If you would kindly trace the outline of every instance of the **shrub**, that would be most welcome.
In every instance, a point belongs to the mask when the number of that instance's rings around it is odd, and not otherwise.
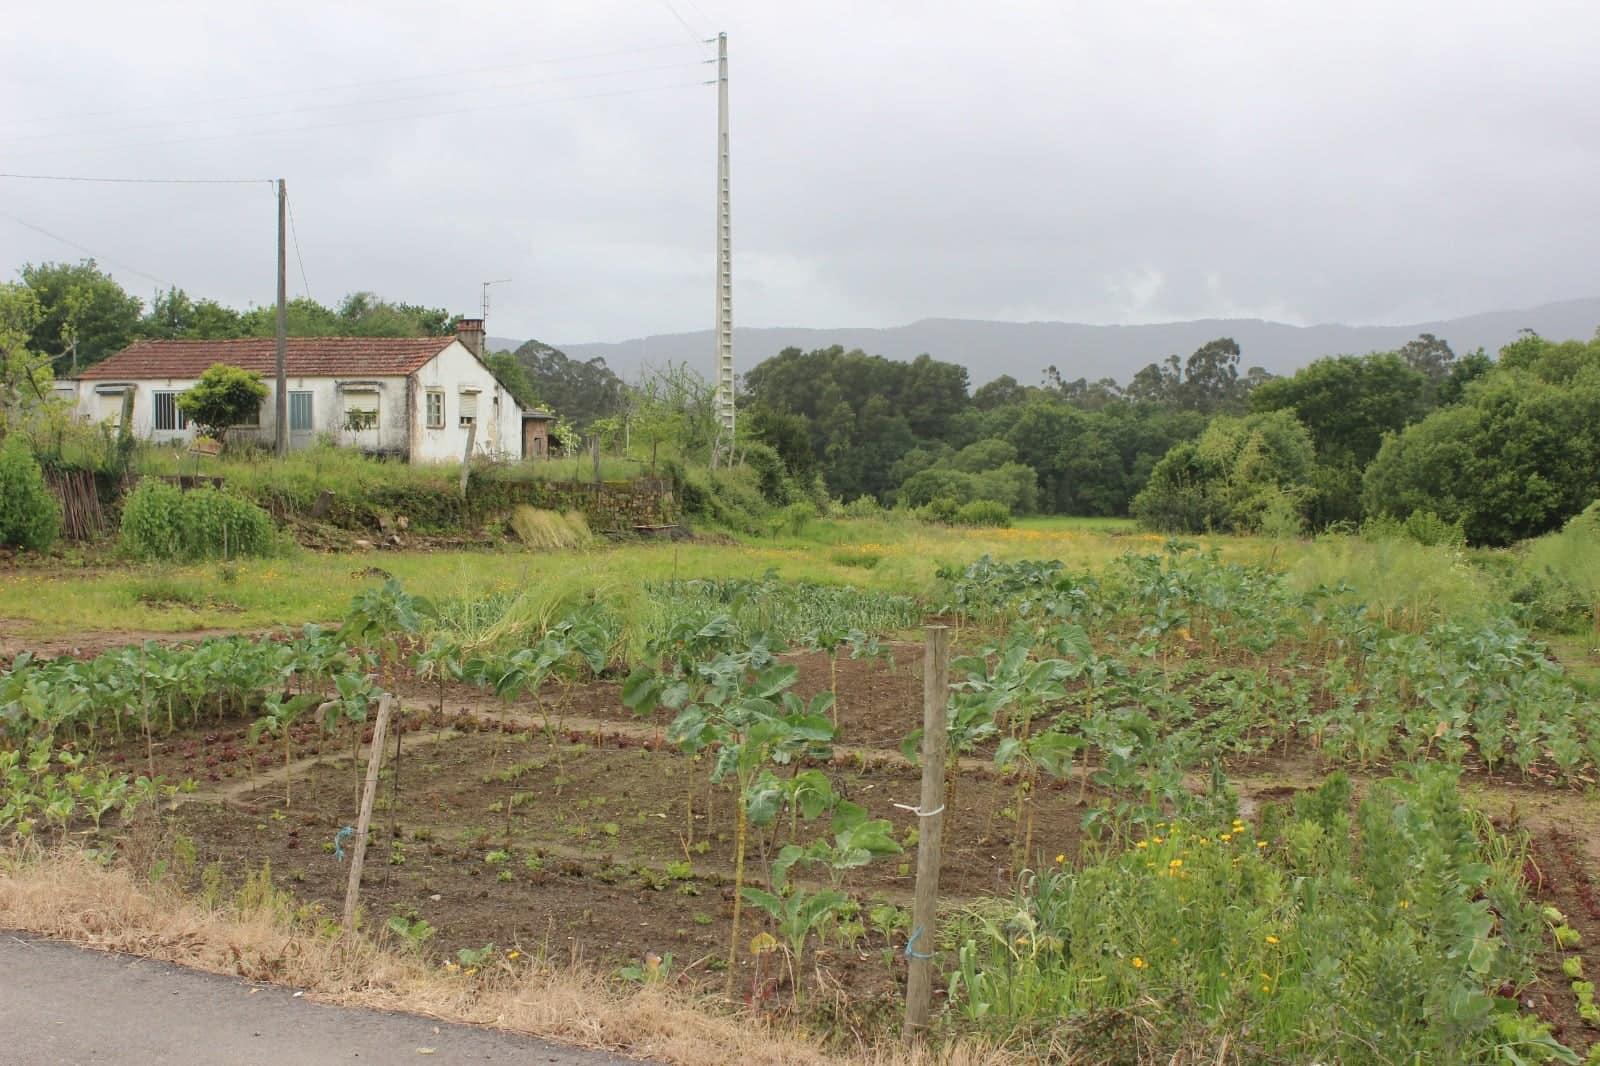
[[[794,502],[785,507],[775,516],[771,526],[773,534],[787,533],[792,536],[801,536],[811,521],[818,516],[816,508],[811,502]]]
[[[178,397],[177,406],[193,422],[201,433],[221,439],[229,428],[252,421],[269,392],[257,373],[220,363],[209,367],[193,386]]]
[[[1012,524],[1010,509],[1004,504],[993,500],[981,499],[971,501],[961,506],[954,515],[953,522],[957,525],[976,527],[1008,527]]]
[[[864,495],[856,498],[843,505],[840,509],[840,513],[846,518],[865,519],[881,517],[884,509],[876,498]]]
[[[124,549],[138,558],[153,561],[184,561],[222,557],[226,558],[270,554],[275,540],[271,518],[264,510],[237,496],[212,488],[184,491],[164,481],[146,478],[126,498],[122,511],[121,538]]]
[[[53,544],[59,532],[60,512],[59,504],[45,483],[42,472],[27,440],[19,434],[13,432],[0,447],[0,544],[44,552]]]
[[[1218,416],[1197,441],[1177,444],[1156,464],[1144,489],[1134,499],[1131,512],[1145,526],[1164,532],[1200,533],[1208,531],[1259,532],[1268,521],[1279,530],[1286,526],[1286,509],[1303,518],[1312,493],[1315,458],[1310,434],[1290,412],[1282,410],[1239,418]]]
[[[1600,340],[1586,346],[1552,346],[1553,359],[1570,348],[1588,364],[1571,368],[1504,363],[1471,386],[1462,405],[1441,410],[1386,440],[1363,476],[1363,501],[1368,514],[1408,515],[1419,510],[1432,512],[1448,523],[1460,522],[1470,543],[1500,546],[1557,529],[1600,493]]]

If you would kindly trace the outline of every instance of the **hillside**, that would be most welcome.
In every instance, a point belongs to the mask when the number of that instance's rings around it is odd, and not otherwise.
[[[1391,350],[1425,331],[1446,339],[1459,354],[1481,347],[1493,352],[1526,327],[1552,339],[1588,339],[1600,324],[1600,297],[1400,326],[1291,325],[1254,319],[1211,319],[1147,325],[1113,326],[1055,322],[1009,322],[932,318],[893,328],[736,328],[735,351],[745,369],[791,346],[809,350],[836,344],[902,360],[924,352],[968,366],[974,386],[1006,373],[1025,383],[1037,383],[1045,366],[1056,365],[1065,379],[1113,377],[1123,382],[1144,365],[1173,353],[1185,355],[1217,336],[1231,336],[1241,344],[1244,366],[1262,366],[1276,374],[1291,371],[1322,355]],[[563,343],[558,348],[579,362],[601,357],[616,374],[629,379],[643,362],[685,361],[709,365],[712,342],[710,330],[654,336],[614,343]],[[494,345],[515,349],[519,342],[495,339]]]

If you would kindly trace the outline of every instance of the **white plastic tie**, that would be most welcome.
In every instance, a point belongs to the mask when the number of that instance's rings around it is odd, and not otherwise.
[[[937,808],[931,811],[924,812],[917,806],[897,803],[893,803],[894,807],[910,812],[916,815],[920,818],[925,818],[932,817],[941,813],[946,809],[943,803]]]

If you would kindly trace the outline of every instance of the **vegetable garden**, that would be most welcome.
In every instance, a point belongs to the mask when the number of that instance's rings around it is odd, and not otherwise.
[[[364,930],[439,961],[459,981],[481,980],[531,954],[576,956],[627,981],[680,984],[809,1026],[843,1043],[892,1030],[908,952],[933,951],[940,977],[939,1033],[975,1032],[1043,1058],[1100,1061],[1579,1061],[1600,1035],[1589,975],[1600,962],[1600,907],[1590,881],[1596,842],[1562,833],[1554,812],[1586,812],[1600,762],[1600,701],[1509,615],[1476,622],[1384,618],[1344,586],[1295,591],[1277,572],[1175,544],[1083,573],[1053,561],[979,561],[941,571],[938,596],[920,599],[766,579],[654,582],[629,597],[502,594],[472,601],[425,600],[391,581],[358,595],[339,624],[173,645],[146,643],[83,660],[18,658],[0,679],[0,835],[19,848],[80,839],[111,853],[144,836],[163,841],[157,872],[214,895],[268,868],[316,914],[337,912],[372,712],[385,692],[402,706],[383,773],[363,894]],[[941,931],[929,944],[910,923],[922,661],[913,631],[927,617],[953,627]]]

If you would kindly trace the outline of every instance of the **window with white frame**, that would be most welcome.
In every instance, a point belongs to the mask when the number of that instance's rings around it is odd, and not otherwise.
[[[428,389],[425,395],[425,424],[427,429],[443,429],[445,425],[445,394],[443,389]]]
[[[153,428],[157,431],[182,431],[188,429],[188,420],[186,415],[178,404],[177,399],[182,393],[175,391],[157,391],[152,393],[153,407]]]

